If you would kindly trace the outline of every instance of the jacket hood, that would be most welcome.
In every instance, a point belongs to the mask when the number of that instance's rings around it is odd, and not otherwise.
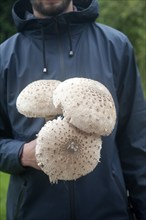
[[[72,12],[60,14],[56,16],[51,16],[46,19],[38,19],[32,16],[27,16],[27,14],[31,15],[32,13],[32,9],[31,4],[29,0],[19,0],[14,3],[14,5],[12,9],[12,14],[16,27],[19,32],[25,31],[32,30],[36,29],[39,26],[40,22],[48,25],[53,23],[57,21],[59,23],[71,23],[69,24],[83,23],[91,21],[95,21],[98,16],[98,5],[97,0],[73,0],[73,4],[77,7],[77,11],[76,12]]]

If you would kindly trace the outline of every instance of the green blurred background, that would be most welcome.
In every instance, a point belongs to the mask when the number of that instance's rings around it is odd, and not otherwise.
[[[8,175],[4,173],[0,172],[0,220],[6,220],[6,214],[5,216],[6,210],[6,194],[8,186],[9,179],[9,175]]]
[[[97,21],[111,26],[121,31],[127,35],[135,48],[135,52],[138,65],[141,73],[142,83],[145,95],[146,95],[146,12],[146,0],[99,0],[100,10],[100,16]],[[11,13],[11,8],[15,0],[1,0],[0,3],[0,43],[16,32],[16,30],[12,20]],[[6,220],[5,213],[6,195],[8,184],[9,179],[9,175],[4,173],[0,172],[0,220]]]

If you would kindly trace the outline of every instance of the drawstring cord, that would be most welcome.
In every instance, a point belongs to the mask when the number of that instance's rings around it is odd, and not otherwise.
[[[43,26],[41,26],[42,39],[42,43],[43,51],[42,50],[43,54],[43,73],[47,73],[47,69],[46,58],[46,53],[45,42],[45,38],[44,33]]]
[[[70,48],[69,55],[71,57],[74,55],[72,43],[72,39],[70,30],[70,26],[68,22],[67,21],[67,25],[68,31],[67,30],[69,40],[69,44]]]
[[[43,73],[47,73],[48,72],[46,58],[46,51],[45,42],[45,38],[44,29],[42,25],[41,24],[41,28],[42,42],[42,48],[43,62]],[[70,29],[69,23],[67,21],[67,30],[69,42],[69,48],[70,46],[69,55],[71,57],[74,55],[72,43],[72,39]]]

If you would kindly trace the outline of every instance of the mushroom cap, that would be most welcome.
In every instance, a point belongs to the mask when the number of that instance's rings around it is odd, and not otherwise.
[[[27,85],[21,92],[17,98],[16,102],[16,106],[19,112],[27,117],[36,117],[51,118],[62,113],[61,109],[57,108],[55,108],[52,99],[54,89],[61,83],[61,82],[57,80],[37,80]]]
[[[59,84],[53,93],[53,102],[55,107],[59,107],[62,109],[63,115],[69,123],[70,123],[81,130],[88,133],[94,133],[100,135],[98,136],[105,135],[109,135],[112,131],[115,125],[116,119],[116,112],[114,102],[112,97],[108,89],[104,85],[97,81],[85,78],[70,78]]]
[[[41,169],[49,176],[50,182],[58,182],[58,180],[74,180],[91,172],[95,168],[99,161],[100,157],[100,152],[102,143],[101,138],[96,135],[88,134],[81,131],[70,124],[64,119],[59,118],[52,121],[48,121],[42,128],[38,134],[37,142],[36,147],[36,159]]]

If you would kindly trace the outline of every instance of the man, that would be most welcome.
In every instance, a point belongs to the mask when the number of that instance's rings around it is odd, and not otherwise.
[[[7,211],[7,220],[125,220],[129,220],[133,219],[132,211],[138,220],[146,220],[146,170],[145,109],[145,103],[141,87],[140,79],[134,56],[133,49],[129,41],[125,35],[118,31],[94,22],[98,15],[98,5],[96,0],[78,0],[74,1],[70,0],[27,0],[18,0],[13,7],[13,17],[19,32],[1,44],[0,51],[0,164],[0,170],[11,174],[10,184],[8,192]],[[40,119],[29,119],[18,113],[16,106],[16,99],[23,88],[33,81],[40,79],[56,79],[62,81],[76,76],[90,78],[99,81],[107,87],[111,93],[115,103],[117,114],[117,123],[114,130],[110,136],[103,138],[103,142],[101,154],[101,163],[89,174],[74,181],[59,181],[58,184],[50,184],[47,176],[39,168],[36,162],[35,155],[36,135],[44,124],[44,120]]]

